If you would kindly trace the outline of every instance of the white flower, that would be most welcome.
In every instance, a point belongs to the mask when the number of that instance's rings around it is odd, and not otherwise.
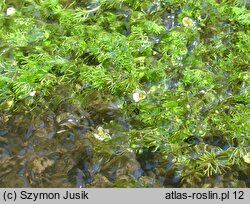
[[[189,28],[194,26],[194,22],[191,18],[187,17],[184,17],[182,20],[182,22],[185,27],[189,27]]]
[[[245,162],[250,164],[250,153],[246,153],[248,154],[244,155],[243,159]]]
[[[29,95],[32,97],[36,95],[36,91],[32,91]]]
[[[97,139],[103,141],[101,140],[107,139],[111,139],[111,137],[109,133],[109,129],[104,129],[103,127],[99,126],[96,131],[96,133],[93,133],[94,137]]]
[[[146,92],[144,91],[142,91],[138,89],[134,91],[136,92],[133,93],[133,99],[135,102],[139,102],[141,100],[146,98]]]
[[[13,7],[9,7],[6,11],[6,15],[9,16],[11,16],[15,14],[16,13],[16,9]]]

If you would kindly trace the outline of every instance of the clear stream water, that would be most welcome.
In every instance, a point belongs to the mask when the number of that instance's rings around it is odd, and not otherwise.
[[[75,106],[69,102],[65,101],[55,107],[46,109],[37,107],[30,111],[21,111],[6,113],[0,113],[0,187],[119,187],[250,187],[250,176],[237,169],[209,177],[205,176],[193,183],[183,181],[180,173],[183,167],[176,168],[174,155],[169,154],[167,157],[159,152],[153,152],[149,149],[145,149],[142,153],[133,152],[129,146],[129,142],[126,133],[132,125],[133,126],[132,122],[120,115],[119,110],[115,104],[100,104],[100,110],[85,110]],[[166,30],[171,30],[171,28],[178,25],[175,21],[175,16],[182,11],[179,9],[174,12],[167,13],[162,17]],[[228,149],[229,145],[217,137],[209,138],[209,142],[217,145],[224,149]],[[188,45],[188,49],[190,54],[198,42],[198,38]],[[176,78],[165,86],[170,89],[174,87],[178,79]],[[153,3],[148,12],[156,8]],[[149,39],[157,42],[160,40],[157,36],[155,39]],[[62,1],[66,4],[72,1]]]
[[[29,112],[16,112],[12,114],[1,114],[0,127],[0,186],[3,187],[200,187],[204,186],[215,187],[235,187],[235,174],[237,171],[209,177],[205,177],[192,184],[182,181],[180,174],[181,169],[177,169],[174,165],[174,156],[170,154],[166,157],[160,153],[153,152],[149,149],[145,149],[143,153],[135,153],[129,147],[126,135],[129,125],[114,108],[114,106],[108,106],[105,111],[100,112],[90,115],[85,111],[79,110],[70,104],[64,103],[54,112],[50,110],[43,110],[36,108]],[[242,187],[249,185],[249,174],[248,176],[238,172],[238,181],[237,186]],[[96,138],[95,134],[103,136],[100,130],[110,130],[106,133],[110,136],[101,140]],[[103,121],[90,119],[96,114],[100,114],[97,118],[102,117]],[[214,138],[213,143],[219,143],[218,138]],[[114,113],[111,119],[110,113]]]

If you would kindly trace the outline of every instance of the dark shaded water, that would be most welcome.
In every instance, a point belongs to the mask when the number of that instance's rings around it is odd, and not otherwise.
[[[249,186],[249,176],[236,171],[219,175],[197,179],[196,183],[189,183],[188,180],[183,181],[181,175],[182,167],[176,168],[175,163],[175,156],[170,154],[166,157],[160,153],[154,152],[148,149],[139,154],[132,151],[128,144],[127,132],[129,125],[119,114],[115,105],[109,106],[103,109],[104,111],[90,114],[85,111],[77,109],[68,103],[65,103],[60,105],[55,112],[48,110],[42,110],[38,108],[33,109],[32,112],[18,112],[7,115],[2,113],[1,118],[0,141],[0,186],[3,187],[233,187],[237,186],[242,187]],[[235,185],[235,178],[239,179]],[[95,120],[91,119],[94,115]],[[102,122],[99,118],[103,118]]]

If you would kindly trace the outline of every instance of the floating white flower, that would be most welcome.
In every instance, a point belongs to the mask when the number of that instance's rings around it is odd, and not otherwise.
[[[134,91],[136,92],[133,93],[133,99],[135,102],[139,102],[141,100],[146,98],[146,92],[138,89]]]
[[[246,153],[248,154],[244,155],[243,159],[245,162],[250,164],[250,153]]]
[[[15,14],[16,13],[16,9],[13,7],[9,7],[6,11],[6,15],[9,16],[11,16]]]
[[[93,133],[94,137],[99,140],[110,139],[111,139],[111,137],[109,133],[109,129],[104,129],[103,127],[99,126],[97,129],[96,133]]]
[[[189,28],[194,26],[194,22],[191,18],[187,17],[184,17],[182,20],[182,22],[185,27],[189,27]]]
[[[32,91],[29,95],[32,97],[36,95],[36,91]]]

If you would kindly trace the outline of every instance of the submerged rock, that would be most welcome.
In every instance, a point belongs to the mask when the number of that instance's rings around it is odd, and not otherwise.
[[[101,174],[96,174],[93,179],[95,180],[90,184],[86,186],[89,187],[103,188],[107,188],[112,187],[112,182],[106,177]]]
[[[142,174],[142,172],[141,167],[134,154],[130,152],[126,152],[119,155],[114,156],[110,161],[105,164],[101,170],[102,173],[108,178],[112,180],[113,179],[120,177],[124,175],[128,175],[133,178],[136,179],[138,179]]]

